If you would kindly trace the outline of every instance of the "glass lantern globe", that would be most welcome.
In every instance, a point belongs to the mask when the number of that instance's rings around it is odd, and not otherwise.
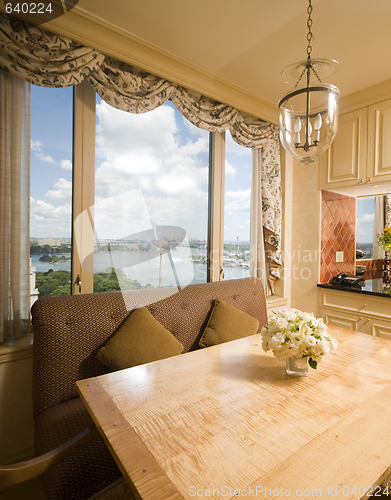
[[[301,74],[299,80],[307,73],[307,84],[290,92],[279,101],[280,139],[283,146],[288,152],[305,164],[314,163],[314,158],[326,150],[332,142],[336,134],[338,126],[339,90],[335,86],[321,82],[319,75],[323,76],[332,74],[339,65],[336,61],[323,59],[313,60],[309,59],[290,66],[283,71],[282,76],[285,80],[296,78],[297,74]],[[310,81],[312,72],[316,75],[319,81],[311,86]]]

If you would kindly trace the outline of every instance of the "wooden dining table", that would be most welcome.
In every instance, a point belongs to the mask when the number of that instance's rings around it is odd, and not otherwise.
[[[77,382],[78,392],[133,492],[143,499],[165,500],[197,497],[250,498],[317,498],[358,499],[380,491],[380,484],[391,471],[391,341],[331,326],[328,331],[339,341],[337,350],[323,359],[316,370],[311,369],[308,377],[286,376],[284,364],[262,350],[260,334],[219,345]]]

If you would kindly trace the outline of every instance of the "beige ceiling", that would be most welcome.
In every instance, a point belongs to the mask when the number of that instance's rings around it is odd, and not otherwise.
[[[134,35],[179,58],[189,62],[206,72],[230,83],[275,105],[289,87],[281,81],[280,74],[284,67],[306,57],[306,18],[307,0],[99,0],[80,0],[76,8]],[[313,56],[338,59],[340,70],[327,81],[340,87],[341,95],[346,95],[391,78],[391,0],[313,0]]]

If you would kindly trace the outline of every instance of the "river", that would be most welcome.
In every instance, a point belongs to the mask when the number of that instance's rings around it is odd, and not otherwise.
[[[111,267],[122,270],[128,279],[136,280],[143,286],[148,284],[159,287],[159,276],[160,258],[154,250],[142,252],[122,251],[98,252],[94,254],[94,269],[88,269],[88,264],[85,264],[85,268],[95,273],[102,272]],[[171,262],[168,254],[162,255],[161,264],[161,286],[175,285],[178,281],[182,287],[192,282],[197,283],[206,282],[206,265],[192,261],[206,253],[203,249],[184,247],[179,247],[171,253],[172,258]],[[54,264],[39,261],[41,254],[32,254],[31,261],[37,272],[45,272],[49,269],[71,271],[71,260]],[[249,277],[249,268],[224,266],[225,280]]]

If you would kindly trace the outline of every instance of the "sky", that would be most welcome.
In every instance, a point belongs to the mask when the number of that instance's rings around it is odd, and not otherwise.
[[[374,231],[375,209],[375,199],[374,195],[369,197],[357,197],[356,222],[356,243],[373,243]]]
[[[63,238],[71,238],[71,208],[72,184],[72,123],[73,93],[72,87],[57,89],[47,88],[31,85],[31,159],[30,192],[30,237],[46,238],[48,236]]]
[[[96,224],[96,235],[99,240],[122,238],[157,225],[179,226],[185,229],[188,237],[205,240],[207,233],[209,133],[194,126],[179,113],[170,102],[150,112],[136,115],[116,109],[108,105],[97,96],[96,114],[95,183],[95,199],[94,212]],[[31,236],[42,238],[49,236],[69,239],[71,232],[72,158],[72,88],[53,89],[31,86],[31,93]],[[226,138],[225,220],[225,240],[249,241],[251,171],[251,150],[235,143],[227,131]]]

